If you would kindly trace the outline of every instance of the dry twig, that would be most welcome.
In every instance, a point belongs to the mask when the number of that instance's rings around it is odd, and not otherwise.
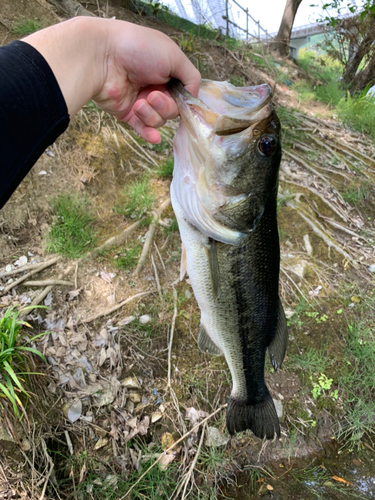
[[[175,326],[175,323],[177,315],[177,293],[176,289],[173,289],[174,309],[174,314],[173,314],[171,330],[168,348],[168,380],[167,387],[170,388],[171,386],[171,356],[173,339]]]
[[[169,197],[160,205],[158,209],[153,212],[153,219],[149,227],[147,234],[141,254],[136,268],[134,272],[134,276],[138,276],[144,266],[153,240],[157,225],[157,222],[160,217],[162,213],[170,204],[171,201]]]
[[[121,308],[128,303],[136,299],[155,292],[151,291],[149,292],[142,292],[130,297],[118,304],[105,311],[92,316],[86,319],[81,319],[82,324],[83,323],[88,323],[93,321],[101,317],[106,316],[116,311]]]

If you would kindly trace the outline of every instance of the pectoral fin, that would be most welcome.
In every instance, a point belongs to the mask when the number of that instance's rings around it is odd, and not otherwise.
[[[200,327],[198,339],[198,348],[199,348],[201,352],[206,353],[206,352],[210,354],[215,356],[219,356],[222,355],[222,352],[211,339],[208,335],[202,324],[201,323]]]
[[[208,237],[208,242],[205,246],[208,262],[210,273],[211,282],[212,284],[213,296],[215,300],[220,296],[220,272],[218,259],[217,254],[216,245],[216,241]]]
[[[187,272],[187,260],[186,249],[183,242],[182,241],[181,250],[181,255],[180,274],[180,281],[182,281],[184,277]]]
[[[280,368],[284,359],[285,353],[287,348],[288,340],[288,332],[286,319],[283,307],[279,298],[279,303],[278,320],[276,333],[275,337],[271,343],[268,347],[268,353],[272,364],[275,371]]]

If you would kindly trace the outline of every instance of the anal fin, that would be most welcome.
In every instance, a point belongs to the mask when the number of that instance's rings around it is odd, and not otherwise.
[[[214,356],[219,356],[223,354],[222,352],[211,339],[208,335],[203,325],[201,323],[198,338],[198,347],[202,353],[208,353]]]
[[[275,337],[268,347],[268,353],[273,367],[275,371],[279,368],[281,368],[285,355],[288,343],[288,332],[287,323],[283,307],[279,298],[278,319],[276,333]]]

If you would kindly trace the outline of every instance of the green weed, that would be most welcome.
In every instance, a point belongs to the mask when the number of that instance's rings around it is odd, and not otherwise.
[[[360,185],[356,188],[352,188],[346,191],[342,192],[342,196],[345,201],[353,205],[358,204],[367,199],[369,195],[370,189],[370,185],[367,183]]]
[[[142,250],[142,246],[138,241],[134,241],[136,242],[129,243],[121,252],[115,262],[116,267],[120,269],[132,269],[137,263]]]
[[[0,320],[0,408],[5,409],[1,401],[6,401],[11,404],[15,416],[18,417],[22,414],[25,414],[25,405],[30,396],[29,392],[23,387],[29,375],[34,374],[31,370],[32,362],[30,358],[30,354],[34,354],[38,356],[46,362],[45,358],[41,352],[29,345],[45,333],[34,336],[30,339],[24,328],[31,326],[20,318],[21,313],[29,308],[26,308],[20,311],[15,311],[12,306],[6,310],[4,315]]]
[[[314,380],[312,376],[309,377],[312,383],[313,387],[311,392],[314,399],[316,399],[326,394],[326,391],[330,390],[332,385],[333,379],[329,379],[324,373],[321,373],[317,380]],[[338,390],[335,390],[328,394],[335,399],[339,398],[338,397]]]
[[[53,253],[59,253],[70,258],[77,258],[85,252],[93,248],[96,242],[96,237],[93,225],[95,219],[90,210],[89,202],[87,198],[66,194],[61,194],[52,200],[51,203],[55,214],[54,219],[47,237],[47,251]]]
[[[235,86],[240,87],[246,86],[245,85],[245,79],[243,76],[231,75],[229,79],[230,83]]]
[[[168,178],[172,177],[173,173],[174,165],[174,159],[173,157],[169,157],[162,163],[160,165],[157,171],[157,174],[159,177]]]
[[[375,96],[367,96],[367,88],[357,96],[351,96],[349,92],[347,94],[346,99],[342,99],[337,106],[338,117],[345,123],[349,125],[353,129],[360,132],[370,134],[375,141],[375,130],[374,126],[375,120]]]
[[[24,37],[42,29],[43,28],[43,24],[39,21],[34,19],[27,19],[25,20],[19,21],[13,24],[12,29],[12,30],[16,35],[20,37]]]
[[[298,94],[301,101],[301,102],[306,103],[315,99],[315,95],[311,84],[304,80],[301,80],[293,85],[293,89],[297,91]]]
[[[375,400],[373,396],[373,389],[375,386],[375,373],[374,369],[375,359],[375,341],[374,326],[370,315],[369,319],[363,320],[358,320],[348,325],[348,332],[346,354],[344,362],[344,369],[340,377],[340,383],[345,393],[346,404],[345,405],[345,415],[344,420],[340,423],[337,434],[339,440],[344,441],[344,447],[354,448],[360,446],[361,440],[364,435],[369,435],[374,429],[374,422],[373,417],[375,410]],[[364,305],[364,313],[366,313],[366,308]]]
[[[304,350],[303,354],[289,356],[290,359],[289,366],[292,369],[300,369],[311,374],[314,373],[323,373],[326,371],[329,364],[329,360],[327,354],[325,350],[318,350],[314,348],[308,348]]]
[[[122,203],[115,207],[116,212],[133,219],[141,219],[152,208],[155,198],[152,192],[148,176],[144,176],[140,181],[135,181],[126,186],[124,190],[124,200]]]
[[[172,234],[178,231],[179,230],[178,223],[176,217],[173,217],[173,218],[169,226],[163,228],[166,235]]]

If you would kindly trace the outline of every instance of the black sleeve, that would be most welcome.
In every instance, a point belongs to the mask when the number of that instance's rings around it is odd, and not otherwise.
[[[30,169],[47,147],[53,143],[59,135],[65,131],[69,123],[69,117],[66,104],[56,79],[47,62],[39,52],[27,43],[20,41],[16,41],[0,48],[0,208],[4,205]]]

